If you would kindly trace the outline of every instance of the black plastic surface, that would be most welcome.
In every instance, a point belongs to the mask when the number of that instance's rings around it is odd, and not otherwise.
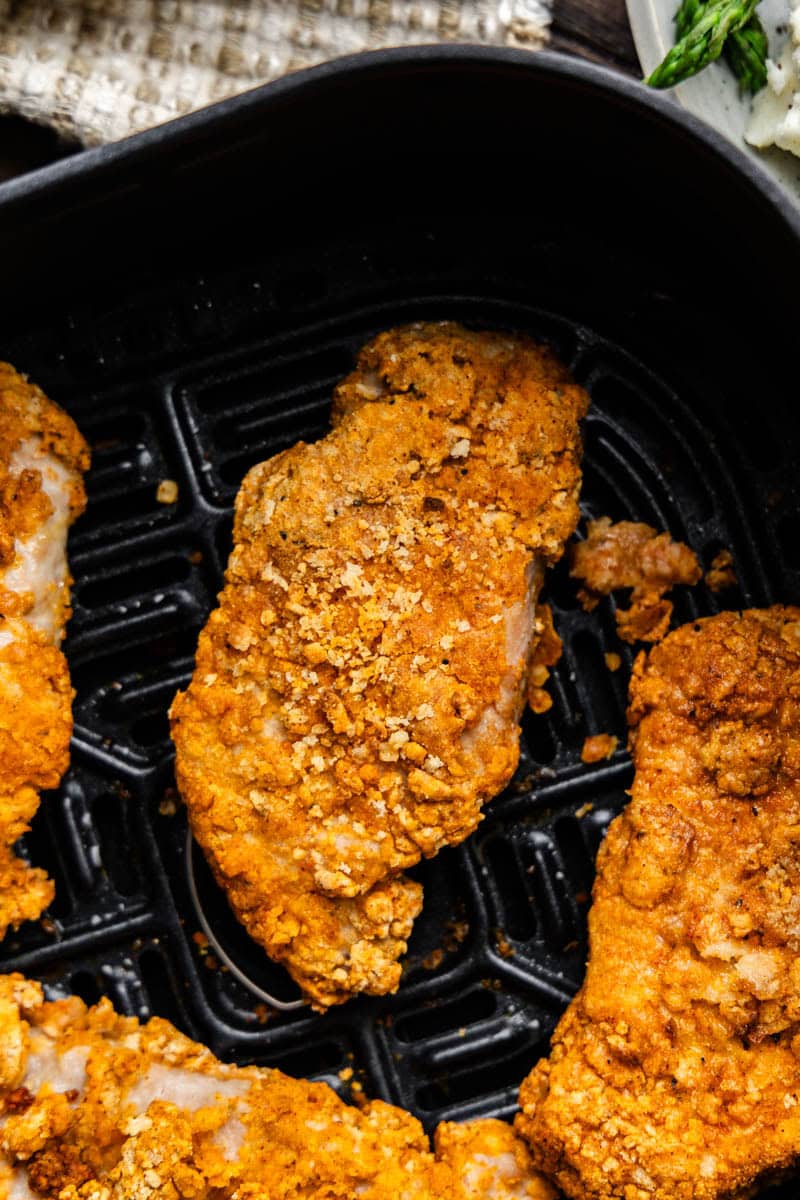
[[[108,152],[94,152],[0,193],[0,248],[9,285],[0,299],[0,351],[73,412],[94,449],[89,508],[71,537],[76,609],[66,645],[76,689],[73,765],[60,791],[46,798],[24,850],[57,880],[51,919],[6,939],[0,962],[93,1000],[105,992],[127,1013],[164,1015],[226,1059],[264,1063],[325,1079],[346,1096],[353,1084],[414,1110],[430,1128],[442,1118],[512,1114],[519,1082],[538,1057],[583,972],[587,910],[597,847],[631,780],[626,752],[597,767],[579,762],[583,737],[601,731],[624,737],[625,688],[632,654],[616,639],[611,601],[585,615],[562,565],[546,585],[566,651],[552,680],[553,708],[546,716],[525,715],[519,772],[470,842],[419,867],[427,895],[397,996],[351,1003],[326,1015],[270,1013],[207,952],[188,887],[185,818],[174,793],[166,710],[189,676],[196,639],[222,581],[235,488],[248,466],[299,439],[323,435],[332,385],[349,369],[358,346],[382,328],[415,318],[455,318],[474,326],[529,331],[553,343],[593,396],[586,428],[584,515],[645,520],[691,543],[707,566],[721,546],[733,551],[740,589],[714,598],[703,586],[677,594],[676,621],[739,604],[800,601],[800,447],[789,284],[800,268],[797,218],[782,213],[725,150],[626,82],[555,56],[466,51],[383,55],[309,73]],[[228,953],[259,985],[289,999],[294,987],[241,932],[198,855],[195,869],[204,912]],[[179,483],[177,503],[159,504],[156,486],[166,477]],[[622,653],[622,670],[608,673],[605,651]]]

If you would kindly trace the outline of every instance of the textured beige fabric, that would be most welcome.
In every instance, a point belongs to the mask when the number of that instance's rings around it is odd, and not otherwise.
[[[448,41],[467,41],[538,48],[546,41],[550,0],[209,0],[0,0],[0,108],[44,122],[88,144],[109,141],[164,121],[291,71],[338,55],[375,47]]]

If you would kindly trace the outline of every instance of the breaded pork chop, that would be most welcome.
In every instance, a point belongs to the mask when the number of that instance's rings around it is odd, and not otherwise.
[[[66,661],[59,649],[69,611],[69,574],[66,556],[67,529],[86,504],[82,476],[89,463],[88,448],[69,417],[7,364],[0,364],[0,938],[8,928],[38,917],[53,897],[53,886],[42,870],[30,868],[12,852],[39,805],[39,790],[57,786],[68,763],[72,694]]]
[[[228,1066],[159,1017],[145,1024],[116,1014],[106,999],[90,1010],[77,998],[44,1003],[40,986],[18,975],[0,976],[0,1200],[229,1200],[473,1200],[551,1200],[553,1190],[530,1168],[528,1152],[509,1126],[490,1120],[445,1127],[435,1156],[417,1119],[400,1109],[376,1100],[359,1109],[345,1105],[327,1085],[293,1079],[274,1069]]]
[[[555,1031],[550,1059],[537,1065],[521,1088],[518,1129],[528,1139],[534,1163],[575,1200],[739,1200],[799,1162],[800,1142],[800,608],[775,608],[738,614],[729,612],[679,628],[636,664],[630,698],[631,743],[636,771],[630,805],[612,824],[599,856],[590,927],[590,956],[585,984]]]
[[[201,636],[193,679],[171,708],[178,781],[196,835],[241,922],[273,958],[283,961],[313,1003],[321,1009],[359,992],[386,993],[397,988],[407,938],[421,906],[421,888],[401,871],[474,831],[485,803],[509,781],[518,760],[519,717],[537,628],[535,605],[545,565],[557,559],[578,518],[580,423],[588,398],[551,354],[524,337],[470,332],[453,323],[415,325],[381,334],[361,352],[356,369],[336,390],[333,432],[315,445],[300,444],[251,470],[237,497],[233,549],[220,602]]]

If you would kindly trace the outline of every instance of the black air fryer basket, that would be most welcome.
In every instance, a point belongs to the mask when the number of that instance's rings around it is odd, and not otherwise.
[[[520,330],[552,343],[593,397],[585,428],[583,515],[643,520],[693,545],[707,567],[721,547],[733,552],[739,589],[715,596],[701,586],[676,593],[676,623],[726,607],[800,601],[800,441],[796,283],[800,275],[800,223],[747,161],[664,100],[615,75],[548,54],[430,47],[360,56],[302,73],[106,150],[92,151],[0,188],[2,354],[73,412],[93,448],[89,508],[70,538],[76,608],[66,646],[77,691],[72,765],[60,791],[46,797],[23,851],[57,882],[50,918],[5,940],[0,966],[42,978],[53,994],[108,995],[122,1012],[164,1015],[227,1060],[268,1064],[405,1105],[431,1128],[440,1120],[513,1113],[519,1082],[547,1048],[550,1032],[583,976],[594,854],[630,783],[624,715],[631,652],[616,638],[611,601],[585,615],[563,564],[546,584],[565,649],[552,683],[553,709],[524,717],[520,769],[472,839],[417,869],[427,894],[397,996],[354,1001],[321,1017],[293,1004],[297,989],[240,930],[188,833],[174,788],[166,709],[190,676],[196,640],[221,586],[236,488],[249,466],[295,442],[324,434],[333,384],[351,368],[356,350],[377,331],[409,320],[452,318],[474,327]],[[621,738],[612,760],[588,767],[579,760],[584,737],[601,731]],[[177,503],[160,504],[155,491],[164,478],[178,481]],[[612,675],[602,656],[621,652],[623,668]],[[289,1006],[271,1008],[260,991]]]

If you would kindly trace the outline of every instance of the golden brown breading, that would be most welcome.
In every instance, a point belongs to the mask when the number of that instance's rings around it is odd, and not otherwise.
[[[52,898],[53,886],[42,870],[30,868],[13,854],[13,845],[26,830],[39,802],[39,790],[57,786],[68,762],[72,695],[66,661],[58,648],[69,613],[69,578],[65,550],[67,529],[86,504],[81,475],[88,468],[89,452],[71,419],[7,364],[0,364],[0,939],[9,927],[39,916]]]
[[[535,1164],[577,1200],[739,1200],[799,1161],[800,1147],[800,608],[778,608],[720,615],[682,627],[635,664],[629,715],[636,772],[629,807],[612,824],[599,856],[590,921],[590,956],[585,984],[556,1029],[549,1061],[539,1063],[522,1086],[517,1129],[527,1137]]]
[[[437,1157],[448,1163],[460,1185],[460,1191],[455,1194],[466,1200],[538,1200],[556,1200],[556,1189],[534,1169],[528,1147],[514,1132],[511,1126],[500,1120],[485,1119],[462,1124],[444,1122],[437,1127],[434,1144]]]
[[[597,604],[600,597],[620,588],[632,588],[629,608],[617,607],[616,618],[619,636],[627,642],[645,641],[657,642],[667,633],[673,608],[672,603],[663,597],[676,584],[696,585],[702,574],[696,554],[685,544],[672,541],[668,533],[659,533],[647,524],[625,521],[613,524],[609,518],[604,517],[588,523],[586,539],[572,547],[571,576],[580,580],[586,586],[577,593],[585,609],[590,612]]]
[[[471,834],[481,817],[481,806],[509,781],[518,760],[518,722],[536,629],[534,606],[544,566],[558,557],[577,519],[580,440],[577,426],[588,400],[552,355],[523,337],[472,332],[446,323],[411,326],[380,335],[361,352],[356,370],[336,389],[334,431],[313,446],[300,444],[250,471],[237,498],[234,543],[220,604],[201,635],[192,683],[171,708],[178,780],[195,833],[240,920],[273,958],[283,961],[317,1008],[361,992],[386,993],[398,987],[399,959],[421,904],[421,888],[400,871]]]
[[[376,1100],[359,1109],[345,1105],[327,1085],[292,1079],[274,1069],[227,1066],[158,1017],[145,1024],[116,1014],[106,999],[90,1010],[78,998],[44,1003],[39,985],[17,976],[0,976],[0,1200],[40,1195],[59,1200],[350,1200],[468,1200],[476,1194],[470,1183],[479,1176],[491,1200],[550,1200],[553,1192],[529,1171],[528,1154],[509,1127],[493,1120],[462,1127],[448,1126],[435,1157],[418,1120],[402,1110]]]

